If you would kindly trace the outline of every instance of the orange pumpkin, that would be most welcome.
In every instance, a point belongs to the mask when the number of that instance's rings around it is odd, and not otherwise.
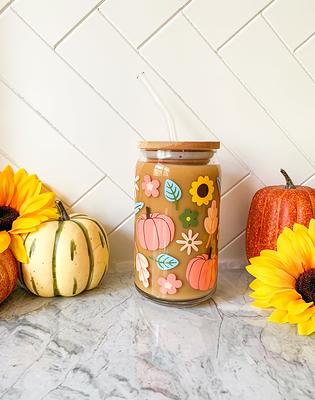
[[[281,172],[284,176],[286,180],[286,185],[282,186],[271,186],[263,188],[257,191],[252,200],[248,218],[246,233],[246,250],[248,259],[259,255],[261,250],[266,249],[275,250],[277,238],[284,228],[288,227],[292,228],[295,222],[308,226],[310,219],[315,217],[315,189],[305,186],[295,186],[286,172],[281,169]]]
[[[186,278],[192,288],[202,291],[206,291],[214,287],[216,283],[217,276],[218,260],[217,255],[209,259],[208,254],[203,254],[195,257],[190,261],[187,267],[186,274]]]
[[[18,271],[18,263],[10,250],[6,250],[2,253],[0,253],[0,303],[4,301],[12,292],[16,287]]]

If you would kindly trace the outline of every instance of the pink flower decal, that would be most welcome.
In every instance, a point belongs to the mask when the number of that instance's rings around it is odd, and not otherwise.
[[[142,185],[142,189],[144,190],[146,196],[148,197],[152,196],[153,197],[157,197],[159,196],[159,192],[158,188],[160,185],[160,181],[158,180],[151,180],[151,179],[150,175],[145,175],[143,179]]]
[[[160,278],[158,279],[158,283],[160,286],[160,292],[163,294],[174,294],[178,291],[176,290],[182,286],[182,281],[176,279],[176,275],[174,274],[170,274],[165,278]]]

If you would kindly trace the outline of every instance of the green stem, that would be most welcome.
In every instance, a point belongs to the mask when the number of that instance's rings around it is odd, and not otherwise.
[[[286,181],[285,189],[296,189],[296,187],[293,182],[292,180],[284,169],[280,169],[280,171],[284,177]]]
[[[63,204],[60,200],[56,200],[55,203],[57,208],[60,215],[60,220],[62,221],[66,221],[70,220],[70,218]]]

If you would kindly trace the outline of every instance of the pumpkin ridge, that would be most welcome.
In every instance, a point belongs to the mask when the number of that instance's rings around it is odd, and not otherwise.
[[[83,219],[91,221],[95,223],[98,227],[102,233],[104,237],[106,243],[107,249],[108,251],[109,249],[109,245],[106,232],[105,231],[101,224],[99,222],[92,218],[90,218],[84,214],[80,214],[82,215],[76,215],[75,214],[74,219],[77,217],[80,217],[80,219]]]
[[[187,275],[187,270],[186,273],[186,278],[188,281],[189,283],[190,281],[190,275],[194,264],[198,261],[200,260],[196,258],[193,262],[189,267],[188,276]]]
[[[155,222],[153,218],[152,220],[154,224],[155,229],[158,243],[158,247],[157,247],[159,250],[160,246],[160,242],[158,230]]]
[[[259,232],[257,242],[260,247],[261,239],[263,225],[265,214],[265,213],[267,206],[267,198],[269,198],[269,192],[267,196],[266,195],[263,211],[262,216],[261,218]]]
[[[166,219],[157,217],[155,218],[161,220],[165,222],[169,232],[170,242],[173,240],[174,236],[174,234],[172,238],[172,233],[168,223],[167,221],[164,220]]]
[[[39,296],[39,293],[36,286],[33,276],[31,276],[31,281],[32,287],[34,291],[36,294],[37,295]]]
[[[56,268],[56,259],[57,249],[61,233],[63,229],[64,223],[64,221],[58,221],[58,227],[55,233],[55,237],[54,244],[52,260],[52,268],[53,286],[53,290],[54,296],[56,296],[60,295],[60,293],[57,285]]]
[[[2,288],[2,294],[0,291],[0,303],[7,298],[10,294],[10,288],[7,284],[5,287],[5,289],[4,291],[2,286],[1,290]],[[9,273],[8,273],[6,265],[2,269],[3,273],[5,274],[5,278],[4,280],[5,282],[9,282],[11,286],[10,280]]]
[[[92,250],[91,244],[88,232],[85,226],[79,222],[74,220],[71,222],[73,222],[79,226],[83,233],[85,238],[88,249],[89,261],[90,265],[89,272],[88,280],[86,286],[84,290],[88,290],[88,288],[92,280],[94,271],[94,256]]]
[[[286,192],[283,192],[281,196],[279,197],[278,201],[277,218],[277,222],[276,226],[277,226],[276,234],[276,238],[278,237],[281,230],[280,223],[280,218],[283,201],[284,196],[285,198]]]

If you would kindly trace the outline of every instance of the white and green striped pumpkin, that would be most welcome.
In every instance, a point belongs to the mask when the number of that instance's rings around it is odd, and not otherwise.
[[[84,291],[95,288],[100,282],[108,269],[109,249],[107,234],[99,222],[89,217],[81,214],[68,215],[61,201],[55,201],[61,217],[58,221],[50,221],[43,223],[38,231],[28,234],[24,242],[30,263],[21,265],[20,280],[32,293],[43,297],[64,296],[74,296]]]

